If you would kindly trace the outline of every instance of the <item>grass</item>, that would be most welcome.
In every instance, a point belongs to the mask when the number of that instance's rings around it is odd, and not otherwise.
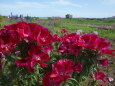
[[[99,35],[99,36],[104,37],[108,39],[114,39],[115,37],[115,26],[114,29],[107,30],[101,29],[96,28],[98,27],[98,26],[103,24],[111,26],[109,25],[114,24],[115,24],[115,19],[87,19],[80,18],[76,19],[46,19],[42,20],[44,19],[40,20],[41,19],[34,20],[33,18],[31,22],[37,23],[44,26],[48,28],[53,32],[51,33],[59,33],[61,29],[65,28],[70,32],[75,32],[80,29],[81,30],[83,30],[83,33],[93,33],[93,31],[98,31]],[[3,27],[3,26],[8,24],[12,24],[18,21],[20,21],[20,19],[18,20],[11,20],[7,18],[5,18],[0,22],[0,26],[1,26],[0,28],[4,28]],[[43,22],[38,22],[41,21]]]

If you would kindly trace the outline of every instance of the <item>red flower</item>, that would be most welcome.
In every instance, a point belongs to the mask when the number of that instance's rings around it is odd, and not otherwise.
[[[67,31],[67,29],[62,29],[61,31],[62,33],[66,33]]]
[[[17,23],[17,31],[20,35],[22,38],[26,38],[29,37],[30,33],[31,33],[31,29],[26,22],[22,21],[21,21]]]
[[[18,34],[15,30],[7,29],[1,29],[0,32],[0,52],[7,53],[8,52],[12,52],[14,49],[16,45],[19,41],[20,38]]]
[[[53,41],[54,43],[53,37],[50,33],[40,32],[42,33],[38,34],[37,39],[37,43],[42,46],[45,46],[52,43]]]
[[[17,23],[17,31],[20,35],[22,38],[31,39],[32,41],[32,39],[37,41],[39,45],[44,45],[42,46],[47,45],[51,43],[54,42],[53,37],[50,33],[50,31],[46,28],[42,26],[35,23],[28,23],[21,21]]]
[[[12,24],[10,25],[6,25],[3,27],[11,30],[17,30],[17,24]]]
[[[44,76],[42,81],[43,85],[44,86],[61,86],[61,77],[60,76],[58,77],[53,76],[52,73],[53,72],[48,72],[48,74],[47,72],[45,76]]]
[[[53,36],[52,34],[54,42],[60,42],[60,37],[56,34],[54,34]]]
[[[41,31],[37,36],[37,43],[42,46],[45,46],[54,42],[58,40],[55,39],[56,36],[52,36],[50,32],[47,28],[43,27],[41,27]]]
[[[58,62],[55,63],[52,65],[52,72],[50,72],[50,75],[48,75],[50,78],[49,79],[47,78],[47,80],[46,80],[48,83],[54,83],[54,85],[53,86],[57,85],[56,86],[60,86],[60,83],[65,81],[72,76],[72,73],[73,73],[73,65],[74,65],[74,62],[71,61],[71,60],[68,60],[68,59],[59,60]],[[50,86],[50,85],[44,85],[44,86]],[[68,64],[68,63],[70,63]],[[47,75],[46,75],[47,76]],[[45,79],[45,78],[44,78]],[[58,84],[58,85],[57,84]],[[52,85],[51,85],[52,86]]]
[[[74,71],[77,71],[79,74],[82,70],[82,68],[83,68],[81,63],[79,62],[77,63],[75,63],[74,67]]]
[[[15,23],[17,24],[7,25],[3,27],[10,29],[8,30],[13,30],[17,31],[20,36],[25,39],[29,41],[33,41],[33,40],[37,41],[39,45],[45,46],[52,43],[53,42],[57,42],[58,40],[59,39],[55,37],[58,37],[56,35],[54,36],[51,35],[50,31],[46,28],[38,24],[34,23],[27,23],[23,21],[18,21],[20,22]]]
[[[63,36],[65,37],[61,37],[61,40],[62,42],[60,46],[58,51],[62,53],[62,54],[66,53],[70,53],[75,55],[79,55],[77,54],[81,51],[82,47],[78,45],[81,45],[82,44],[81,41],[79,41],[80,36],[75,33],[70,33],[72,34],[67,34]]]
[[[62,86],[60,84],[65,81],[71,77],[73,72],[75,71],[80,72],[82,68],[82,64],[81,66],[80,62],[76,63],[76,64],[70,60],[68,59],[62,59],[64,60],[60,60],[52,65],[52,71],[47,73],[44,77],[42,83],[43,81],[43,85],[46,86]]]
[[[41,65],[42,67],[46,67],[46,63],[43,62],[45,61],[49,61],[50,57],[47,55],[49,54],[47,54],[42,51],[41,50],[38,46],[32,46],[32,47],[28,52],[29,57],[28,57],[21,59],[16,60],[16,64],[21,67],[21,66],[25,66],[26,67],[28,71],[33,72],[34,72],[34,64],[37,63]]]
[[[114,56],[115,56],[115,49],[109,50],[111,49],[104,49],[106,50],[102,50],[102,54],[108,54]]]
[[[49,52],[55,48],[51,45],[48,45],[44,47],[41,47],[42,50],[44,50],[44,52],[49,53],[51,53]]]
[[[105,78],[106,80],[106,76],[103,72],[97,71],[94,73],[94,78],[97,80],[103,80],[101,81],[106,82]]]
[[[50,33],[50,31],[48,31],[48,29],[38,24],[34,23],[28,23],[28,28],[29,26],[31,30],[31,34],[30,37],[35,40],[37,40],[38,34],[39,36],[42,32],[42,30],[44,30],[48,33]]]
[[[53,73],[56,73],[52,75],[56,75],[56,77],[61,77],[61,80],[62,82],[67,80],[67,79],[71,77],[72,73],[74,72],[73,68],[74,64],[74,62],[71,62],[73,61],[66,59],[62,59],[64,60],[60,60],[52,65],[52,69]],[[68,63],[69,63],[69,64],[68,65]]]
[[[90,33],[82,35],[80,41],[81,41],[80,46],[81,46],[88,49],[93,49],[94,50],[95,49],[99,51],[100,51],[100,55],[107,54],[111,54],[109,55],[115,56],[114,51],[115,53],[115,50],[108,49],[110,48],[110,42],[108,42],[105,38],[101,38],[99,37],[95,34],[88,34]]]
[[[18,65],[19,67],[23,66],[30,72],[34,72],[34,63],[36,62],[32,61],[31,57],[27,57],[25,58],[16,60],[17,67]]]
[[[64,60],[60,60],[52,65],[52,71],[54,71],[58,74],[62,76],[66,76],[71,77],[71,75],[73,71],[74,62],[71,62],[73,61],[66,59],[62,59]],[[69,63],[69,64],[68,65],[68,63]]]
[[[106,66],[108,66],[108,59],[100,59],[99,61],[101,65]]]
[[[28,52],[29,56],[33,59],[32,60],[38,63],[43,67],[46,67],[46,63],[43,62],[45,61],[49,61],[50,58],[47,53],[45,53],[42,51],[41,50],[38,46],[32,46],[32,47]]]
[[[103,50],[110,48],[110,42],[107,42],[106,39],[102,38],[100,38],[98,37],[95,42],[96,46],[94,46],[98,49]]]
[[[80,40],[85,41],[82,43],[84,43],[82,47],[90,49],[95,49],[96,44],[95,41],[98,37],[96,34],[92,34],[89,33],[82,35]]]

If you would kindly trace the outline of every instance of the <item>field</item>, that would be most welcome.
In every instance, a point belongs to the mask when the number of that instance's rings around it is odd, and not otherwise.
[[[58,33],[56,34],[61,34],[61,29],[67,29],[68,33],[72,32],[76,32],[78,30],[83,30],[83,33],[94,33],[92,32],[97,31],[99,36],[106,38],[107,40],[111,42],[112,49],[115,49],[115,19],[88,19],[84,18],[68,19],[63,19],[59,18],[55,19],[50,19],[52,18],[47,19],[31,18],[30,20],[20,19],[11,19],[4,17],[0,22],[0,28],[2,29],[4,25],[8,24],[12,24],[17,22],[18,21],[22,20],[27,22],[36,23],[37,23],[46,27],[50,29],[49,30],[53,33],[52,34]],[[115,81],[115,79],[115,57],[107,56],[109,57],[109,61],[110,65],[106,67],[103,68],[103,71],[106,72],[107,76],[109,77],[113,77]],[[113,81],[113,82],[108,83],[110,84],[106,84],[106,86],[115,86],[115,82]],[[91,81],[83,82],[86,83],[81,86],[90,86],[87,84]],[[98,27],[102,25],[103,25],[107,26],[104,28],[100,28]],[[110,28],[105,28],[108,27]]]

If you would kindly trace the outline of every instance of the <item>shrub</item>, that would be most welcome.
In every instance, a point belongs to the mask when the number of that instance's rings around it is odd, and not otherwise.
[[[100,80],[104,82],[104,83],[107,82],[106,79],[107,78],[105,74],[98,69],[98,66],[108,66],[108,59],[104,57],[106,53],[107,54],[114,56],[115,56],[115,50],[111,50],[110,47],[110,43],[106,39],[102,38],[95,34],[90,33],[82,34],[81,35],[76,33],[68,33],[68,34],[62,31],[62,36],[59,37],[57,34],[52,35],[48,29],[42,26],[35,23],[28,23],[21,21],[11,25],[6,25],[3,27],[5,28],[0,30],[0,82],[1,80],[0,85],[3,86],[68,86],[66,85],[78,86],[88,77],[90,77],[92,81],[92,86],[97,85],[96,80]]]

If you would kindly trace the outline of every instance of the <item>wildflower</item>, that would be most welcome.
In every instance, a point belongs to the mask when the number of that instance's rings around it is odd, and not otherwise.
[[[95,46],[96,43],[95,42],[98,37],[96,34],[92,34],[88,33],[86,34],[85,34],[81,36],[81,40],[84,41],[84,45],[82,47],[89,49],[95,49],[96,44]]]
[[[100,64],[104,66],[108,66],[108,59],[99,59]]]
[[[80,51],[81,51],[82,47],[78,45],[80,44],[79,39],[79,35],[78,35],[75,33],[70,33],[72,34],[63,35],[65,36],[61,38],[62,43],[60,44],[59,49],[58,51],[63,54],[66,53],[70,53],[77,56]]]
[[[73,72],[74,61],[73,63],[72,61],[67,59],[62,59],[64,60],[60,60],[52,65],[52,71],[56,72],[58,75],[63,77],[64,79],[64,81],[71,77],[71,76]],[[68,63],[69,63],[69,64],[68,65]]]
[[[20,40],[19,41],[20,38],[18,33],[14,30],[9,29],[5,28],[7,29],[1,29],[0,32],[0,52],[4,53],[11,52],[13,51],[15,47],[18,43]]]
[[[103,80],[101,81],[106,82],[105,78],[106,80],[106,76],[103,72],[97,71],[94,73],[94,78],[97,80]]]
[[[102,54],[108,54],[114,56],[115,56],[115,49],[110,49],[112,50],[108,49],[104,49],[106,50],[102,50]]]
[[[64,60],[60,60],[52,65],[52,71],[51,71],[47,73],[46,74],[43,78],[43,80],[42,81],[44,86],[61,86],[61,83],[65,81],[71,77],[73,72],[78,71],[76,72],[81,72],[82,68],[82,65],[80,63],[76,63],[76,64],[72,61],[68,59],[62,59]]]
[[[46,63],[43,62],[46,61],[46,62],[49,61],[50,57],[47,55],[49,54],[47,54],[42,51],[41,50],[38,46],[32,46],[32,47],[28,52],[29,57],[28,57],[21,59],[16,60],[16,63],[19,67],[24,66],[26,67],[28,71],[33,72],[34,72],[34,64],[37,63],[41,65],[42,67],[46,67],[47,66]]]
[[[106,25],[102,25],[98,26],[98,29],[106,29],[106,30],[110,29],[110,27]]]
[[[51,53],[49,52],[55,48],[51,45],[48,45],[40,48],[43,50],[45,51],[43,52],[49,53]]]
[[[67,29],[62,29],[61,31],[62,33],[66,33],[67,31]]]
[[[16,63],[18,67],[24,66],[29,72],[34,72],[34,63],[36,62],[32,61],[31,57],[27,57],[25,58],[16,60]]]
[[[46,73],[42,80],[43,86],[61,86],[61,81],[62,83],[61,78],[60,76],[56,77],[58,76],[54,77],[56,76],[52,76],[52,72],[47,72],[49,73]]]
[[[98,32],[97,31],[93,31],[94,34],[98,35]]]
[[[109,77],[107,78],[109,82],[111,82],[115,80],[111,77]]]
[[[81,72],[83,67],[81,63],[79,62],[77,63],[75,63],[74,67],[74,71],[77,71],[79,74]]]
[[[83,31],[81,30],[77,30],[76,34],[80,35]]]

